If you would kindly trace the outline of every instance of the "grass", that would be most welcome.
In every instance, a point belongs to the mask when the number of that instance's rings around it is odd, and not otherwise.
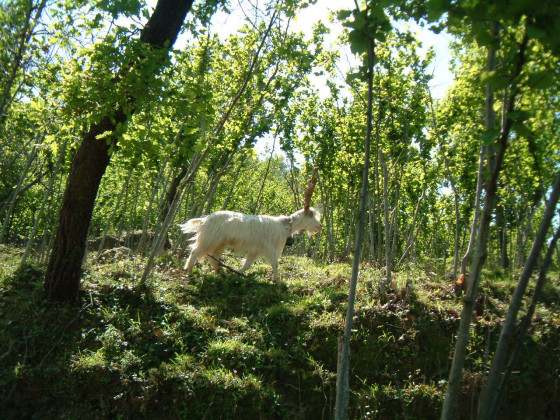
[[[83,277],[80,305],[68,308],[45,301],[42,296],[43,268],[29,265],[17,270],[20,251],[5,246],[0,257],[0,413],[6,418],[331,418],[334,406],[337,341],[343,331],[350,267],[345,264],[324,264],[292,256],[283,259],[279,270],[285,285],[274,285],[268,265],[256,264],[246,279],[233,274],[218,277],[205,269],[188,278],[180,268],[181,262],[166,256],[159,262],[150,285],[139,284],[144,260],[134,258],[116,261],[88,262]],[[356,418],[434,418],[439,415],[462,302],[447,282],[411,270],[397,276],[395,290],[381,295],[377,286],[382,272],[364,265],[359,278],[351,353],[351,417]],[[560,342],[559,323],[559,285],[557,280],[550,282],[520,363],[510,382],[503,415],[509,418],[543,417],[560,410],[559,359]],[[470,417],[483,380],[515,280],[506,274],[485,276],[481,293],[487,295],[486,305],[473,324],[460,411],[462,418]],[[407,279],[413,279],[413,293],[405,296],[402,292]]]

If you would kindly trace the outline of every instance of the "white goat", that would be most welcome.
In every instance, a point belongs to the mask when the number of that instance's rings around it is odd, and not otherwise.
[[[240,271],[242,273],[249,268],[256,259],[262,256],[272,267],[274,278],[277,283],[279,282],[278,268],[278,261],[289,236],[302,230],[307,230],[310,237],[312,232],[321,231],[320,213],[306,205],[306,208],[298,211],[289,216],[280,216],[276,217],[263,215],[255,216],[228,211],[220,211],[201,218],[190,219],[185,224],[179,225],[183,233],[196,234],[190,247],[191,253],[185,265],[186,272],[191,275],[195,262],[206,258],[215,270],[219,272],[220,266],[216,261],[207,255],[219,259],[224,250],[229,247],[236,253],[247,256]]]

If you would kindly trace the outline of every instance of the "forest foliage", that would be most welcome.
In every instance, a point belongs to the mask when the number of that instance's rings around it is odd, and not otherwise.
[[[272,0],[259,5],[212,0],[181,3],[187,18],[171,35],[157,39],[155,4],[138,1],[16,0],[0,4],[0,246],[21,249],[18,266],[45,267],[45,294],[55,300],[78,300],[87,294],[83,250],[92,258],[102,257],[103,250],[123,246],[145,260],[140,282],[148,288],[160,258],[183,259],[186,239],[179,234],[178,222],[223,209],[253,214],[289,214],[301,208],[304,183],[314,167],[319,168],[319,180],[312,204],[322,212],[323,231],[310,239],[300,236],[288,253],[306,255],[318,264],[347,264],[353,257],[362,266],[386,272],[378,281],[409,272],[436,272],[442,282],[453,282],[462,274],[470,274],[457,347],[467,349],[473,307],[479,299],[479,284],[488,285],[481,268],[515,275],[519,281],[498,347],[506,351],[530,274],[541,269],[538,295],[550,269],[558,269],[559,252],[556,243],[560,142],[559,105],[560,10],[548,2],[460,2],[358,1],[355,8],[340,11],[305,33],[294,22],[307,3]],[[79,208],[74,215],[85,236],[68,245],[74,254],[63,250],[64,235],[73,236],[66,220],[73,212],[68,191],[90,176],[76,172],[77,160],[93,158],[83,147],[88,143],[102,145],[104,162],[90,188],[91,208]],[[422,41],[405,23],[413,21],[450,37],[454,80],[442,98],[432,97],[434,51],[421,52]],[[241,29],[226,36],[212,25],[215,14],[227,14],[236,6],[246,13]],[[369,132],[371,147],[365,200],[361,200],[365,133]],[[345,27],[334,49],[324,41],[335,22]],[[76,286],[65,296],[57,296],[55,284]],[[355,245],[359,217],[364,220],[364,238]],[[60,267],[74,263],[74,275],[64,279]],[[462,351],[456,351],[454,366],[463,371]],[[160,0],[157,7],[172,7],[176,0]],[[351,52],[355,59],[347,65],[345,55]],[[461,375],[448,380],[458,386]],[[492,368],[501,371],[502,362]]]

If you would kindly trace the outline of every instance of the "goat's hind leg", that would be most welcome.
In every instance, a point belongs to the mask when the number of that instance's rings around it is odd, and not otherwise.
[[[195,264],[198,259],[198,254],[197,249],[193,249],[190,255],[185,264],[184,269],[189,275],[192,274],[193,269]]]
[[[226,247],[219,246],[221,247],[216,248],[212,251],[206,254],[206,258],[209,263],[214,270],[218,273],[222,273],[222,268],[220,264],[218,263],[225,248]]]

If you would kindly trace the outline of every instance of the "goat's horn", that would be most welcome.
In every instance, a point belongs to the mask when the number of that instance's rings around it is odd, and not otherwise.
[[[310,206],[311,201],[311,197],[313,193],[317,180],[316,174],[318,170],[318,168],[314,168],[312,176],[307,182],[307,188],[304,193],[304,210],[307,212]]]

